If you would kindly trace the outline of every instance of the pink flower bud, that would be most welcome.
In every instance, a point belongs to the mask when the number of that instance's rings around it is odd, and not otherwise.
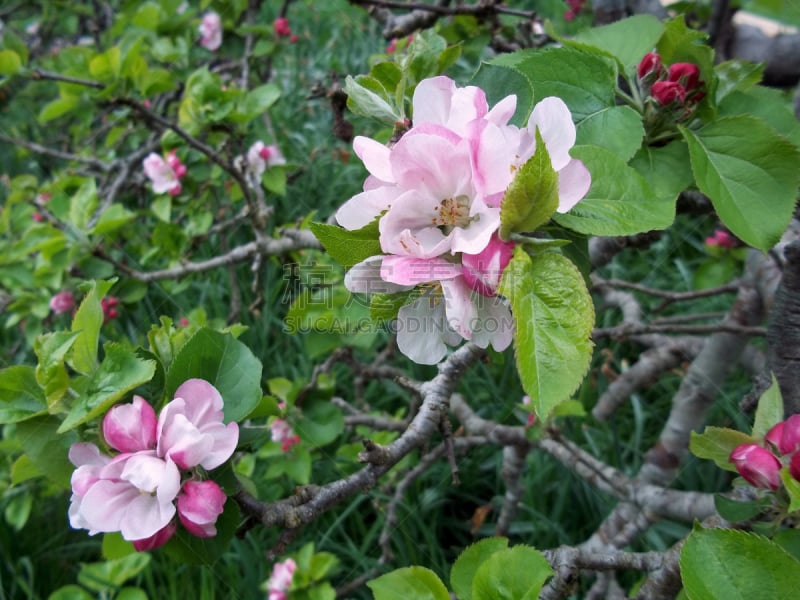
[[[171,150],[165,162],[173,169],[175,176],[179,179],[183,178],[187,174],[187,170],[185,166],[177,155],[175,150]]]
[[[288,19],[284,17],[277,17],[274,22],[273,25],[275,33],[279,36],[285,36],[287,37],[291,35],[291,30]]]
[[[661,69],[661,62],[660,55],[653,52],[651,52],[646,54],[640,62],[637,68],[637,73],[640,80],[651,74],[658,76]]]
[[[211,51],[215,51],[221,46],[222,40],[222,27],[220,15],[214,12],[210,12],[205,14],[198,29],[201,35],[200,44]]]
[[[794,414],[784,421],[780,441],[778,448],[782,455],[788,455],[800,450],[800,414]]]
[[[299,38],[297,35],[294,34],[289,37],[289,41],[290,43],[294,43],[298,42]]]
[[[791,476],[796,480],[800,481],[800,453],[795,453],[792,457],[790,462],[789,469]]]
[[[267,586],[269,594],[269,599],[273,600],[286,597],[285,592],[290,589],[294,573],[297,567],[296,562],[290,558],[285,561],[276,563],[273,568],[270,578],[267,582]]]
[[[182,187],[180,184],[176,183],[175,185],[168,190],[168,194],[173,197],[174,197],[178,196],[181,192],[182,191]]]
[[[65,290],[54,295],[51,299],[49,305],[52,311],[57,314],[61,314],[71,312],[75,306],[75,299],[71,291]]]
[[[774,426],[766,433],[765,437],[765,441],[771,445],[776,451],[780,451],[779,448],[780,448],[782,435],[785,422],[781,421]]]
[[[147,538],[131,541],[136,551],[150,551],[162,546],[168,542],[174,534],[177,528],[175,521],[173,520],[160,530],[153,535]]]
[[[668,74],[668,81],[673,82],[678,82],[684,87],[685,91],[691,91],[698,87],[700,83],[700,71],[696,64],[688,63],[674,63],[669,67]]]
[[[222,512],[226,500],[226,496],[219,486],[213,481],[209,480],[203,481],[190,481],[183,483],[182,492],[177,499],[177,509],[179,518],[184,527],[193,535],[203,538],[213,537],[217,533],[215,525],[217,519]]]
[[[397,38],[392,38],[387,46],[385,50],[386,54],[393,54],[397,49],[397,45],[398,41]]]
[[[733,463],[742,477],[756,487],[777,490],[780,486],[780,475],[781,463],[770,451],[756,444],[744,444],[736,447],[731,453],[729,461]]]
[[[258,152],[258,156],[259,156],[266,161],[271,157],[272,153],[272,152],[269,146],[262,146]]]
[[[270,424],[271,436],[272,440],[281,444],[281,449],[283,452],[287,452],[295,445],[301,441],[299,436],[295,434],[288,422],[283,419],[277,419]]]
[[[485,248],[478,254],[462,253],[462,274],[467,285],[480,294],[489,297],[495,296],[501,277],[513,254],[514,243],[501,241],[495,233]]]
[[[665,106],[669,105],[676,101],[685,102],[686,90],[680,83],[672,81],[656,81],[651,88],[651,95],[660,105]]]
[[[104,417],[102,426],[103,436],[108,444],[113,448],[124,453],[131,453],[139,451],[155,449],[157,420],[153,407],[143,398],[139,396],[134,396],[132,403],[116,405],[109,410]]]
[[[44,215],[38,212],[34,212],[32,215],[32,219],[36,222],[43,222],[45,218],[44,219]]]

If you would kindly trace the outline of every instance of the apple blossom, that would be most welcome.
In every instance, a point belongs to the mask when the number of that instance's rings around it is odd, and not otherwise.
[[[651,94],[658,104],[665,106],[669,105],[675,102],[683,103],[686,98],[686,90],[679,82],[671,81],[656,81],[651,88]]]
[[[291,36],[291,28],[288,19],[284,17],[279,17],[274,20],[273,25],[274,30],[276,35],[280,36],[287,37]]]
[[[144,450],[154,450],[156,446],[156,414],[151,405],[143,398],[139,396],[134,396],[132,403],[116,405],[109,410],[104,417],[102,426],[103,436],[108,444],[117,451],[130,453]]]
[[[179,518],[184,527],[192,534],[198,537],[206,538],[215,536],[217,532],[215,525],[217,519],[222,512],[226,500],[226,496],[217,483],[211,480],[201,481],[190,481],[184,483],[180,493],[177,498],[177,509]]]
[[[272,573],[266,584],[268,591],[268,600],[286,600],[287,596],[286,592],[290,589],[294,573],[296,571],[297,565],[293,559],[290,558],[284,561],[276,563],[273,567]]]
[[[800,450],[800,414],[793,414],[784,421],[782,426],[780,440],[778,447],[781,454],[786,455],[794,453]]]
[[[252,144],[248,150],[246,159],[248,168],[257,178],[261,177],[268,167],[278,165],[286,164],[286,161],[277,145],[266,145],[260,140]]]
[[[230,458],[238,442],[238,425],[234,422],[224,425],[223,420],[223,399],[214,386],[202,379],[190,379],[182,384],[175,392],[174,399],[161,410],[157,425],[157,456],[173,460],[181,469],[188,469],[199,465],[208,470],[214,469]]]
[[[648,52],[641,60],[637,67],[637,74],[640,79],[644,79],[649,76],[653,76],[657,77],[661,72],[662,66],[660,55],[653,52]]]
[[[514,243],[501,241],[495,233],[488,244],[479,254],[462,254],[462,274],[466,283],[472,289],[484,296],[495,296],[503,272],[510,261],[513,253]]]
[[[86,447],[70,451],[70,459],[77,468],[72,477],[72,494],[69,514],[71,527],[88,529],[91,536],[99,532],[120,532],[124,539],[131,541],[149,538],[168,525],[176,511],[174,501],[180,488],[180,472],[172,460],[159,458],[154,451],[142,451],[134,453],[123,453],[111,460]]]
[[[158,194],[165,193],[169,193],[173,195],[180,193],[181,187],[176,172],[167,160],[155,153],[151,153],[143,160],[143,167],[146,175],[152,183],[154,192]]]
[[[293,430],[287,421],[279,418],[274,420],[270,425],[271,437],[272,441],[276,442],[281,444],[281,449],[283,452],[287,452],[296,444],[300,442],[300,438]]]
[[[780,475],[781,463],[770,451],[756,444],[743,444],[738,446],[731,452],[729,460],[733,463],[741,476],[755,487],[777,490],[780,486]]]
[[[167,525],[153,535],[139,540],[132,540],[132,545],[136,551],[150,551],[156,549],[165,544],[172,538],[177,529],[177,525],[173,519]]]
[[[692,63],[674,63],[668,67],[668,81],[679,82],[687,92],[694,90],[701,84],[699,67]]]
[[[72,311],[75,306],[75,298],[71,291],[65,290],[52,296],[49,305],[52,311],[57,314],[63,314]]]
[[[210,51],[215,51],[221,46],[222,40],[222,25],[220,15],[212,11],[204,15],[198,30],[201,35],[200,44]]]

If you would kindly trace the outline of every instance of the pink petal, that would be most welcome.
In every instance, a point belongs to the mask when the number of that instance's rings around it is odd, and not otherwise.
[[[394,177],[392,173],[391,154],[390,148],[370,138],[362,136],[355,136],[353,143],[353,147],[356,154],[364,163],[368,171],[380,180],[387,183],[394,183]]]
[[[591,175],[582,162],[576,159],[572,159],[567,165],[558,172],[559,180],[559,205],[556,212],[563,213],[568,211],[578,203],[588,192],[591,186]]]
[[[445,279],[451,279],[460,275],[461,268],[457,265],[440,258],[426,259],[393,255],[383,257],[380,273],[381,278],[389,282],[404,285],[412,285]]]
[[[528,129],[532,137],[537,126],[547,148],[551,161],[554,170],[559,171],[567,165],[571,159],[569,151],[575,143],[576,133],[570,110],[561,99],[556,97],[547,97],[540,101],[534,108],[528,123]]]
[[[351,292],[372,294],[379,293],[395,293],[411,289],[411,287],[406,285],[398,285],[385,281],[381,276],[381,270],[382,256],[375,256],[368,258],[352,267],[345,275],[344,283],[346,288]]]

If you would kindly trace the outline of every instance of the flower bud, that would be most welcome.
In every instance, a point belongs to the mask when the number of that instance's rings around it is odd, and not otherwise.
[[[781,421],[775,425],[766,433],[765,437],[765,441],[772,446],[773,450],[780,451],[781,441],[785,422]]]
[[[513,254],[514,243],[501,241],[497,235],[493,235],[486,247],[478,254],[462,253],[462,274],[468,286],[483,296],[494,297],[501,277]]]
[[[649,75],[654,74],[656,78],[661,70],[661,62],[660,55],[651,51],[644,56],[637,67],[637,74],[639,79],[643,79]]]
[[[179,518],[184,527],[192,534],[198,537],[207,538],[215,536],[217,532],[215,525],[217,519],[222,512],[226,500],[226,496],[219,486],[213,481],[190,481],[183,483],[182,492],[177,499],[177,509]]]
[[[134,396],[132,403],[116,405],[109,410],[104,417],[102,426],[104,438],[109,445],[120,452],[127,453],[154,449],[156,445],[156,435],[157,421],[154,409],[146,400],[139,396]]]
[[[166,544],[174,534],[177,528],[175,521],[173,520],[160,530],[148,538],[132,541],[135,550],[140,552],[153,550]]]
[[[279,36],[283,36],[287,37],[291,35],[291,30],[288,19],[284,17],[277,17],[274,22],[273,25],[275,33]]]
[[[795,480],[800,481],[800,453],[795,453],[792,457],[790,462],[789,469],[791,475]]]
[[[53,295],[51,299],[49,305],[52,311],[57,314],[61,314],[69,312],[75,307],[75,299],[73,295],[70,291],[66,290]]]
[[[684,87],[685,91],[691,91],[698,87],[700,83],[700,72],[698,66],[692,63],[674,63],[669,67],[668,74],[668,81],[673,82],[678,82]]]
[[[685,102],[686,90],[680,83],[673,81],[657,81],[652,85],[651,92],[652,97],[662,106],[667,106],[676,101]]]
[[[731,453],[729,459],[743,478],[756,487],[777,490],[780,486],[780,477],[781,463],[770,451],[756,444],[743,444],[735,448]]]
[[[781,438],[778,447],[781,454],[786,455],[791,454],[800,449],[800,414],[794,414],[783,422],[783,427],[781,431]]]

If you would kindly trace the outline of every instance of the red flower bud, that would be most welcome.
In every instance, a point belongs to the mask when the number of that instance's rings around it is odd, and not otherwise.
[[[674,63],[669,67],[668,76],[668,81],[673,82],[677,82],[683,85],[686,91],[691,91],[698,87],[700,83],[700,72],[698,67],[692,63]]]
[[[686,95],[686,90],[680,83],[671,81],[659,81],[654,83],[651,89],[651,95],[661,106],[666,106],[676,101],[684,102]]]
[[[800,449],[800,414],[794,414],[784,421],[778,446],[780,453],[784,455],[792,454]]]
[[[731,453],[729,459],[743,478],[756,487],[777,490],[780,486],[780,477],[781,463],[770,451],[756,444],[743,444],[735,448]]]
[[[288,19],[284,17],[277,17],[274,22],[273,25],[275,33],[279,36],[287,36],[287,37],[291,35],[291,30]]]
[[[661,60],[659,54],[652,52],[646,54],[640,62],[637,68],[637,73],[639,78],[642,79],[653,72],[657,76],[661,69]]]

